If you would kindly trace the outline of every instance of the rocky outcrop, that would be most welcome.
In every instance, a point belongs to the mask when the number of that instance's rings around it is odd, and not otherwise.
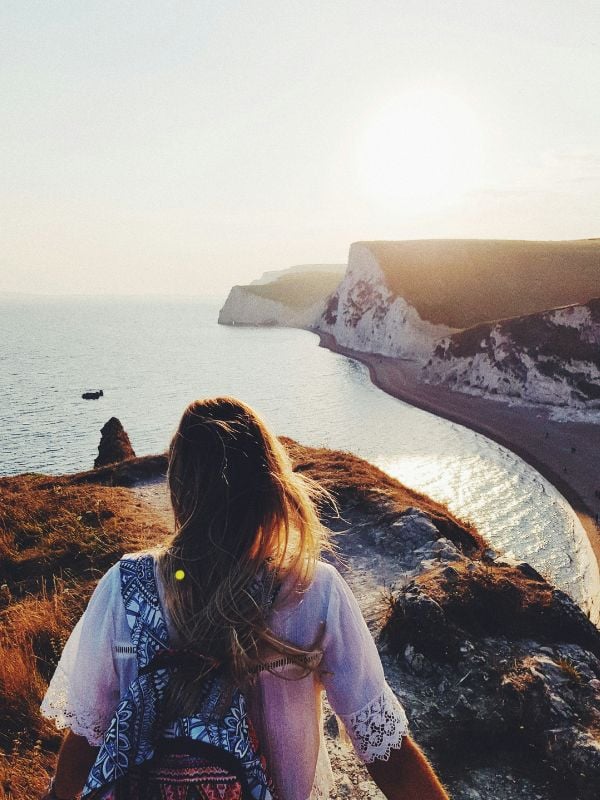
[[[422,371],[425,382],[444,384],[458,390],[472,393],[497,395],[577,408],[600,408],[600,298],[584,304],[574,305],[513,319],[480,325],[444,338],[436,345],[432,356]]]
[[[378,643],[388,682],[406,708],[413,736],[433,761],[454,800],[593,800],[600,794],[600,632],[569,596],[554,588],[530,565],[494,551],[471,525],[465,525],[358,458],[330,451],[304,448],[284,440],[296,469],[321,482],[335,494],[340,514],[330,513],[325,522],[335,531],[340,564]],[[328,744],[339,776],[337,796],[360,800],[370,796],[362,769],[345,752],[333,717],[327,726]]]
[[[121,423],[116,417],[111,417],[101,430],[101,438],[98,449],[98,455],[94,462],[94,468],[98,468],[123,461],[127,459],[135,457],[135,453],[132,447],[128,436]]]
[[[455,555],[449,563],[443,555],[435,566],[428,565],[421,574],[394,596],[392,609],[381,635],[391,651],[422,685],[436,689],[436,700],[418,710],[418,725],[430,747],[441,747],[451,730],[455,748],[467,747],[470,741],[496,742],[504,748],[519,747],[548,764],[570,784],[569,797],[590,800],[600,796],[600,633],[565,594],[552,589],[543,581],[528,579],[515,568],[481,564]]]
[[[417,506],[385,511],[355,500],[350,507],[342,501],[343,534],[338,541],[342,557],[353,565],[347,577],[378,640],[389,682],[406,707],[414,736],[434,761],[455,800],[517,800],[521,798],[595,800],[600,794],[600,632],[569,597],[556,589],[526,563],[516,563],[472,542],[470,548],[449,528],[440,536],[440,520]],[[345,767],[351,786],[360,787],[360,775]],[[337,754],[335,726],[331,725],[328,736],[334,740],[333,752]],[[347,797],[361,797],[360,792],[351,790]]]

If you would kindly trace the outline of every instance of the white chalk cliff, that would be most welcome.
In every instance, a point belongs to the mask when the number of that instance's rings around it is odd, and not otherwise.
[[[273,325],[302,328],[330,334],[340,346],[353,350],[412,360],[421,365],[423,382],[442,384],[456,391],[578,409],[600,409],[600,299],[474,325],[461,329],[443,324],[427,320],[399,291],[389,288],[395,273],[385,273],[370,242],[358,242],[351,246],[347,270],[334,291],[324,289],[325,284],[315,284],[315,267],[304,275],[298,273],[303,267],[273,274],[274,280],[270,283],[268,274],[250,286],[237,286],[232,289],[219,317],[220,324]],[[296,269],[293,282],[285,283],[280,277]],[[421,293],[420,308],[424,307],[422,297],[430,298],[428,291]],[[468,279],[464,291],[471,291]],[[310,306],[304,299],[310,295]],[[335,274],[331,286],[338,280]]]
[[[386,285],[385,277],[373,253],[366,243],[356,243],[351,246],[347,272],[337,290],[328,299],[325,310],[315,328],[334,336],[338,344],[357,351],[379,353],[389,356],[418,359],[428,358],[437,340],[452,333],[455,329],[421,319],[417,310],[402,297],[394,295]]]
[[[294,308],[284,303],[260,295],[255,293],[245,286],[234,286],[231,290],[227,299],[219,314],[218,323],[226,325],[238,325],[277,326],[307,328],[313,328],[323,312],[325,304],[325,299],[305,308]]]
[[[426,382],[446,384],[452,388],[469,393],[497,395],[521,399],[530,402],[589,409],[600,408],[600,300],[593,300],[586,304],[578,304],[541,313],[474,327],[440,341],[423,371],[423,378]]]
[[[249,286],[234,286],[219,316],[219,324],[275,325],[305,328],[331,334],[341,346],[358,351],[379,353],[390,356],[418,359],[425,359],[429,357],[437,340],[452,333],[457,329],[423,320],[415,309],[401,297],[394,295],[387,286],[384,275],[373,253],[365,243],[356,243],[351,246],[348,267],[337,289],[330,295],[305,308],[298,308],[281,301],[261,296],[255,288],[264,285],[266,276]],[[283,273],[273,273],[276,282]]]

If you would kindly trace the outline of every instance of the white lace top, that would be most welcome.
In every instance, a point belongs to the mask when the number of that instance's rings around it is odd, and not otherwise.
[[[322,655],[318,670],[298,680],[289,680],[297,666],[277,666],[275,673],[261,672],[253,690],[247,694],[249,709],[281,800],[314,800],[327,797],[332,786],[332,774],[325,746],[321,715],[322,694],[325,689],[330,704],[342,721],[358,755],[365,763],[388,758],[391,748],[398,748],[407,732],[407,720],[403,709],[385,680],[378,652],[355,599],[346,583],[332,566],[320,562],[313,582],[304,593],[282,593],[284,598],[271,613],[270,624],[275,634],[308,649],[318,641]],[[119,568],[116,564],[101,579],[85,612],[70,636],[42,704],[42,714],[54,720],[58,728],[69,728],[95,745],[99,744],[122,694],[137,674],[136,660],[120,592]],[[157,583],[162,596],[163,589],[157,570]]]

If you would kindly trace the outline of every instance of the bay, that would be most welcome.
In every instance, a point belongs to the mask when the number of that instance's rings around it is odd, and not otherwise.
[[[182,298],[28,298],[0,301],[0,431],[0,475],[11,475],[26,471],[56,474],[92,468],[102,425],[112,416],[119,417],[138,455],[164,451],[186,405],[195,398],[231,394],[256,407],[276,433],[293,437],[304,444],[348,450],[367,459],[409,486],[445,503],[456,514],[475,523],[492,545],[530,563],[562,589],[570,593],[595,620],[599,618],[600,577],[598,567],[580,522],[562,495],[537,472],[510,451],[476,433],[392,398],[373,386],[364,365],[318,346],[317,336],[306,331],[277,328],[224,327],[217,324],[220,299]],[[85,401],[80,396],[85,390],[104,389],[100,401]]]

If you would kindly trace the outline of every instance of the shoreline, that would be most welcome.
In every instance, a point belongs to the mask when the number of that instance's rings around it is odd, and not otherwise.
[[[600,526],[595,522],[600,505],[600,499],[595,498],[594,491],[600,488],[600,476],[594,480],[592,465],[600,452],[600,425],[577,422],[559,422],[549,419],[549,411],[544,408],[517,407],[498,401],[452,391],[443,386],[424,384],[418,381],[415,372],[401,360],[380,354],[357,351],[339,345],[331,334],[308,329],[319,337],[319,346],[356,360],[367,366],[372,383],[386,393],[415,407],[466,427],[492,440],[516,454],[548,480],[568,501],[581,523],[600,568]]]

